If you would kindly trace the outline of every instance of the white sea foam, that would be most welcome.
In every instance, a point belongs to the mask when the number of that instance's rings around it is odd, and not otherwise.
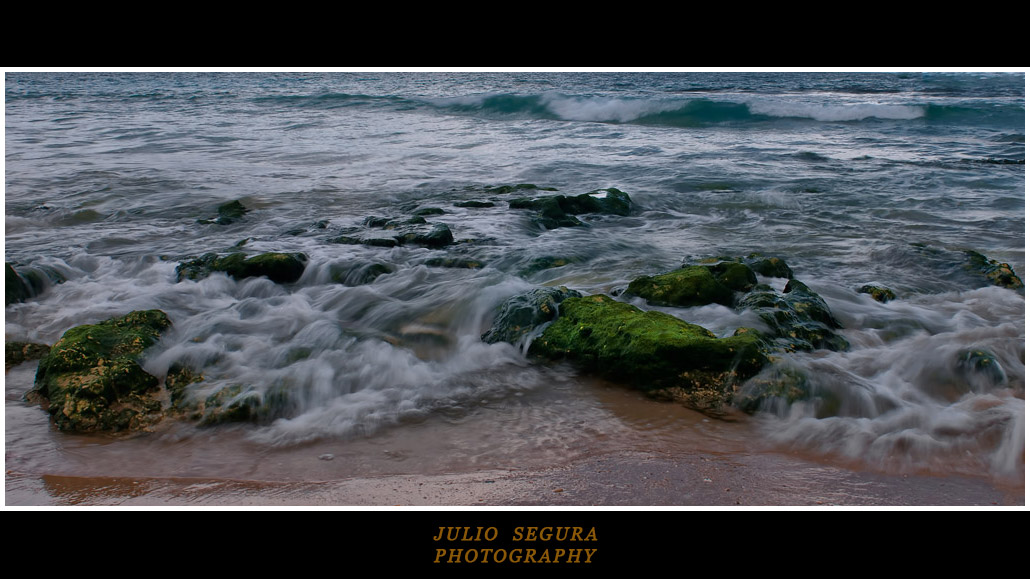
[[[910,120],[923,117],[926,111],[924,107],[916,105],[883,104],[877,103],[833,104],[789,101],[781,100],[766,100],[756,99],[747,103],[752,114],[780,117],[807,118],[819,121],[830,122],[856,121],[872,118],[900,120]]]

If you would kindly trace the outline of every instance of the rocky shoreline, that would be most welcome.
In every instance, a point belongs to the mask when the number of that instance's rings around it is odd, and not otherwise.
[[[843,327],[820,295],[796,277],[783,256],[755,254],[686,259],[680,269],[642,276],[608,294],[586,295],[561,287],[542,287],[509,298],[497,307],[492,325],[481,337],[486,343],[507,342],[527,349],[535,361],[570,361],[581,369],[715,416],[734,408],[751,413],[767,405],[814,399],[830,414],[835,404],[832,393],[815,390],[803,373],[783,371],[776,362],[794,351],[847,351],[849,343],[839,332]],[[95,324],[70,328],[54,346],[7,343],[8,364],[33,356],[41,358],[35,386],[25,398],[48,409],[58,429],[82,432],[141,431],[166,418],[191,420],[206,425],[228,422],[265,422],[291,413],[291,392],[285,387],[259,391],[245,384],[232,384],[212,393],[204,388],[204,369],[183,361],[172,364],[166,376],[148,375],[139,364],[143,355],[173,323],[162,310],[136,311]],[[512,198],[507,204],[540,234],[562,227],[589,227],[579,215],[626,217],[638,210],[629,195],[617,189],[603,189],[574,196],[546,195]],[[331,230],[327,243],[359,244],[386,248],[409,244],[439,250],[476,241],[455,239],[448,225],[427,221],[446,212],[439,207],[419,207],[406,216],[366,217],[360,230]],[[227,254],[209,253],[180,261],[175,278],[180,283],[222,273],[236,280],[263,277],[287,287],[301,279],[309,262],[304,254],[272,252],[248,255],[242,241]],[[718,337],[707,329],[664,312],[643,310],[632,303],[686,309],[714,304],[758,315],[762,327],[740,327],[730,336]],[[1009,266],[972,251],[950,251],[916,245],[931,260],[955,259],[955,267],[988,283],[1023,292],[1022,282]],[[7,265],[7,304],[32,299],[61,278],[39,269]],[[989,351],[969,349],[956,358],[954,371],[976,376],[970,383],[998,384],[997,363]],[[249,210],[237,200],[217,207],[218,218],[198,220],[199,225],[219,227],[245,220]],[[392,270],[383,264],[368,263],[359,272],[339,272],[333,280],[350,285],[365,284]],[[883,304],[899,298],[889,286],[868,283],[853,290]],[[480,268],[484,263],[449,253],[426,262],[434,266]],[[485,189],[484,194],[509,195],[554,190],[523,184]],[[495,201],[469,201],[460,206],[475,209],[494,207]],[[557,267],[575,258],[556,257],[538,267]],[[295,233],[328,229],[324,221]]]

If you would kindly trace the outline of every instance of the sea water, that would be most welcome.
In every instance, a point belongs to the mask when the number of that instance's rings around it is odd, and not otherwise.
[[[43,410],[20,400],[32,382],[33,363],[7,373],[7,472],[294,479],[556,465],[594,453],[629,448],[723,447],[793,453],[873,471],[979,475],[1022,482],[1024,463],[1024,295],[971,276],[956,259],[973,249],[1024,274],[1025,78],[1007,73],[752,73],[540,72],[94,73],[10,72],[5,75],[5,260],[17,267],[49,268],[65,281],[5,310],[6,339],[52,344],[69,328],[142,309],[161,308],[175,324],[146,355],[145,368],[157,377],[183,361],[204,370],[194,394],[200,398],[234,386],[261,395],[287,387],[291,404],[286,414],[255,423],[208,426],[169,421],[143,436],[80,436],[54,432]],[[722,422],[649,400],[565,365],[539,364],[514,345],[481,341],[501,301],[544,285],[617,295],[633,278],[670,271],[690,259],[754,253],[779,256],[829,304],[851,348],[800,352],[779,358],[776,370],[804,373],[819,392],[840,402],[831,412],[814,400],[774,403]],[[583,215],[584,226],[543,230],[507,203],[527,190],[504,194],[490,188],[527,183],[571,196],[617,186],[636,203],[631,216]],[[215,274],[198,281],[176,279],[176,265],[203,253],[303,252],[308,259],[304,275],[292,285]],[[366,217],[402,218],[429,206],[445,210],[426,219],[449,226],[457,242],[442,249],[339,244],[333,238],[363,230]],[[757,315],[720,306],[660,308],[620,297],[729,335],[739,326],[764,327]],[[972,349],[989,351],[996,362],[989,379],[967,372],[955,361]],[[231,224],[200,223],[233,199],[251,210]],[[891,287],[898,299],[883,304],[856,290],[869,282]],[[493,207],[457,207],[464,201],[493,201]],[[373,279],[363,274],[373,264],[387,272]]]

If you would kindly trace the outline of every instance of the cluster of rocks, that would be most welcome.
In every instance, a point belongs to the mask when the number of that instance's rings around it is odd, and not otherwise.
[[[842,326],[820,295],[798,279],[783,259],[755,253],[744,257],[718,257],[687,261],[677,270],[634,279],[616,300],[607,295],[585,295],[563,287],[538,288],[502,302],[483,340],[527,346],[530,355],[543,360],[568,360],[583,369],[713,415],[721,415],[730,404],[751,412],[768,398],[791,401],[813,395],[804,375],[787,370],[767,371],[785,353],[823,349],[846,350],[850,345],[839,332]],[[262,392],[239,383],[202,395],[203,372],[185,365],[173,364],[162,382],[141,368],[141,355],[172,325],[167,315],[159,310],[148,310],[69,329],[55,345],[7,343],[7,365],[40,358],[35,385],[25,398],[48,409],[58,429],[85,432],[145,429],[170,414],[207,424],[270,419],[290,413],[291,403],[287,387]],[[275,252],[249,256],[239,250],[223,255],[209,253],[180,263],[176,270],[177,281],[198,280],[220,271],[237,280],[262,276],[282,285],[299,281],[308,261],[304,254]],[[634,206],[628,195],[614,188],[573,196],[553,195],[512,200],[508,208],[532,211],[532,222],[543,229],[582,226],[577,214],[629,215]],[[410,244],[440,249],[455,242],[447,225],[428,223],[424,217],[445,214],[442,208],[426,207],[398,220],[371,216],[364,221],[365,236],[332,238],[330,242],[390,246]],[[689,308],[714,304],[757,314],[766,327],[740,329],[721,339],[707,329],[667,313],[641,310],[630,302],[639,299],[651,306]],[[60,280],[39,269],[16,270],[7,263],[7,304],[29,299]],[[1022,282],[1009,266],[969,250],[964,268],[995,284],[1022,292]],[[1001,367],[988,351],[968,351],[956,364],[979,379],[994,381]],[[366,283],[393,270],[384,264],[369,264],[329,272],[334,281],[351,285]],[[243,218],[248,210],[238,201],[219,206],[217,218],[199,222],[224,226]],[[449,255],[430,259],[432,266],[482,268],[480,261]],[[882,303],[897,299],[891,288],[870,284],[855,289]],[[488,193],[507,194],[529,190],[547,190],[528,184],[490,188]],[[545,257],[530,266],[534,271],[570,262],[565,258]],[[466,201],[454,205],[472,209],[494,207],[490,201]]]

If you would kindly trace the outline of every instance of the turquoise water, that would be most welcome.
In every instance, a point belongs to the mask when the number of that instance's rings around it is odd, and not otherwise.
[[[288,384],[298,402],[288,415],[267,423],[198,429],[181,424],[151,435],[146,444],[244,443],[251,453],[337,444],[339,454],[432,430],[449,442],[440,448],[418,446],[418,470],[558,462],[600,450],[638,428],[590,380],[570,368],[535,365],[513,346],[480,341],[498,303],[533,287],[563,285],[587,293],[617,291],[636,277],[675,269],[687,258],[760,252],[785,258],[799,278],[822,295],[843,325],[850,351],[798,353],[782,360],[846,402],[835,415],[823,416],[809,402],[778,406],[696,434],[885,471],[976,474],[1023,479],[1025,298],[966,274],[954,259],[969,248],[1025,272],[1025,78],[1022,74],[633,73],[8,73],[5,78],[5,258],[20,267],[51,267],[67,279],[34,299],[5,308],[6,338],[54,343],[67,328],[140,309],[163,308],[175,326],[148,355],[147,369],[162,377],[171,363],[184,359],[206,368],[200,396],[240,383],[260,393]],[[611,186],[627,192],[638,206],[631,216],[582,216],[588,227],[539,230],[489,187],[530,182],[571,196]],[[285,287],[260,278],[236,282],[224,276],[176,283],[178,261],[210,251],[225,252],[245,239],[244,251],[300,251],[310,258],[302,279]],[[60,471],[67,439],[46,440],[44,412],[18,401],[30,378],[8,383],[8,454],[16,468]],[[362,231],[368,216],[401,217],[426,206],[446,210],[428,219],[448,225],[459,243],[443,249],[342,245],[329,240]],[[723,335],[760,320],[721,306],[665,310]],[[1003,379],[969,385],[953,361],[967,349],[991,350]],[[231,225],[203,225],[219,204],[239,198],[252,212]],[[337,282],[339,271],[359,273],[371,263],[391,270],[370,283]],[[882,305],[856,289],[872,281],[892,287],[899,299]],[[456,258],[484,264],[480,269],[438,267],[432,259]],[[564,257],[567,265],[534,270],[536,259]],[[246,475],[193,464],[191,474]],[[496,443],[485,441],[496,423],[507,431]],[[496,202],[489,208],[456,207],[471,200]],[[672,444],[667,435],[637,434],[640,439]],[[154,469],[179,473],[170,462]]]

